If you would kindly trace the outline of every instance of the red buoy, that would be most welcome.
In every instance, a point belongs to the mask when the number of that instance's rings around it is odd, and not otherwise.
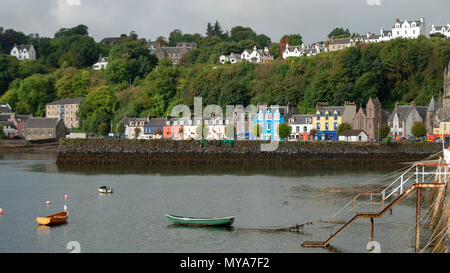
[[[66,193],[64,197],[67,201],[68,198],[68,195]]]
[[[4,209],[0,208],[0,215],[3,215],[3,210]]]

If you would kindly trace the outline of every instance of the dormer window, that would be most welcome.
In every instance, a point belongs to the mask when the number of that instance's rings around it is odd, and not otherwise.
[[[320,113],[317,113],[316,116],[317,120],[320,120]]]
[[[334,120],[337,120],[338,118],[338,114],[336,111],[334,114]]]
[[[329,118],[329,114],[327,111],[325,114],[325,120],[328,120]]]

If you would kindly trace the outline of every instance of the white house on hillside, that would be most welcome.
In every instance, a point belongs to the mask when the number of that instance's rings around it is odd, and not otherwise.
[[[253,49],[254,50],[244,50],[241,55],[241,60],[246,60],[253,63],[268,63],[272,61],[273,60],[273,56],[269,54],[269,50],[266,46],[263,50],[258,50],[255,45]]]
[[[219,59],[220,63],[224,64],[228,61],[232,64],[241,62],[241,54],[233,53],[233,52],[229,55],[221,55]]]
[[[421,35],[426,35],[425,30],[425,20],[426,19],[422,18],[420,20],[410,21],[400,21],[398,18],[395,23],[395,24],[392,29],[392,37],[393,39],[401,37],[402,38],[408,38],[415,39],[419,37]]]
[[[108,64],[108,57],[100,57],[97,63],[94,64],[93,67],[94,70],[99,70],[106,69]]]
[[[14,45],[14,46],[11,50],[10,54],[11,56],[15,56],[18,60],[35,60],[36,58],[36,52],[33,46],[34,45]]]
[[[430,30],[430,35],[433,34],[441,34],[447,36],[445,37],[450,37],[450,24],[447,24],[447,26],[435,26],[433,23],[432,28],[431,32]]]
[[[328,52],[328,48],[323,45],[324,44],[317,43],[315,44],[309,44],[307,45],[303,44],[300,46],[289,46],[289,44],[286,45],[286,48],[283,53],[283,59],[285,59],[289,57],[312,56],[316,55],[322,52]]]

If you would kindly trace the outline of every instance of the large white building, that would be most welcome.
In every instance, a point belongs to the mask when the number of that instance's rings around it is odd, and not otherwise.
[[[395,24],[392,29],[392,37],[393,39],[398,38],[406,38],[415,39],[419,37],[421,35],[426,35],[425,28],[425,20],[426,19],[422,18],[420,20],[410,21],[400,21],[398,18],[395,23]]]
[[[18,60],[35,60],[36,58],[36,52],[33,46],[34,45],[14,45],[14,46],[11,50],[10,54],[11,56],[15,56]]]
[[[441,34],[447,37],[450,37],[450,24],[447,24],[447,26],[435,26],[433,23],[432,28],[430,32],[430,35],[435,34]]]

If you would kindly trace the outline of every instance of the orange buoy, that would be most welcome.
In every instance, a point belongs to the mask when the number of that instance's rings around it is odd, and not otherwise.
[[[3,215],[3,210],[4,209],[0,208],[0,215]]]

